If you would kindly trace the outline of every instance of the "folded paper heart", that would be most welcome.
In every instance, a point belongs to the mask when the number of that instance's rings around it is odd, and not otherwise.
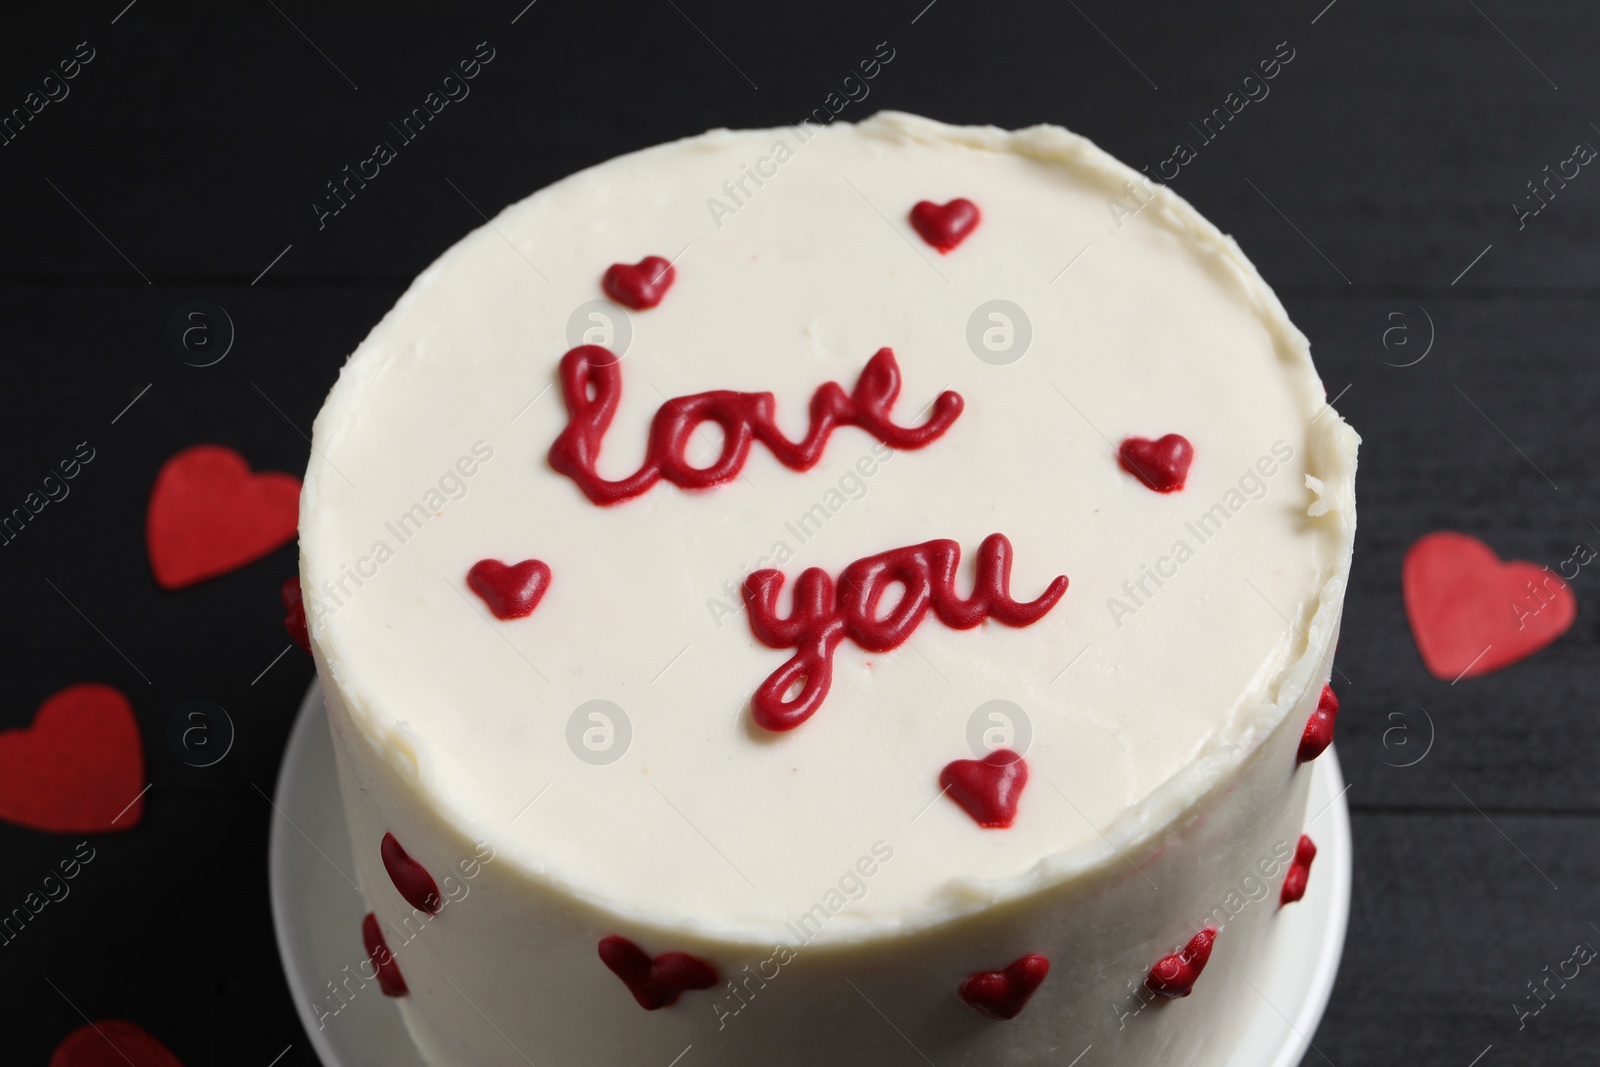
[[[551,580],[551,569],[540,560],[526,560],[510,565],[494,559],[483,559],[468,569],[467,584],[486,604],[498,619],[509,620],[524,617],[533,612],[542,598]]]
[[[48,1067],[183,1067],[182,1063],[164,1044],[135,1024],[118,1019],[102,1019],[83,1026],[69,1034],[57,1047],[50,1058]]]
[[[668,952],[652,958],[634,943],[620,936],[608,936],[599,942],[598,953],[603,963],[620,978],[641,1007],[651,1011],[674,1004],[683,992],[710,988],[719,982],[718,972],[710,963],[683,952]]]
[[[1014,821],[1020,796],[1028,778],[1027,764],[1021,755],[1008,749],[996,749],[981,760],[956,760],[947,765],[940,774],[940,784],[952,799],[984,828],[1008,828]]]
[[[85,682],[58,691],[40,707],[30,728],[0,732],[0,819],[39,830],[57,833],[104,833],[132,829],[142,818],[142,793],[145,787],[143,751],[139,728],[128,700],[116,688]]]
[[[675,280],[675,270],[671,263],[662,257],[650,255],[636,264],[617,263],[608,268],[602,279],[602,288],[611,299],[629,308],[640,310],[652,308],[658,305]]]
[[[1018,959],[1002,970],[975,972],[965,979],[959,989],[959,997],[971,1007],[990,1018],[1003,1021],[1016,1018],[1048,975],[1050,965],[1047,957],[1031,953]]]
[[[154,576],[162,589],[175,590],[229,572],[265,556],[295,537],[298,515],[300,480],[280,472],[253,473],[244,458],[232,449],[210,444],[191,447],[170,458],[158,473],[148,505],[146,521],[147,551]]]
[[[1407,551],[1402,568],[1402,592],[1410,626],[1424,665],[1436,678],[1451,681],[1484,675],[1518,662],[1552,643],[1571,627],[1578,607],[1570,587],[1549,569],[1526,561],[1502,561],[1488,545],[1466,534],[1442,530],[1422,537]]]
[[[916,203],[910,213],[910,220],[914,229],[928,244],[944,254],[954,249],[975,229],[981,220],[981,213],[976,204],[964,198],[958,198],[941,205],[927,200]]]

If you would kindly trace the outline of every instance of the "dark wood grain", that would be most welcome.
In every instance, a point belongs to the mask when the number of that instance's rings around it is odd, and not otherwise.
[[[210,5],[116,0],[75,10],[8,11],[0,45],[0,110],[12,108],[84,39],[96,57],[0,154],[3,445],[0,506],[11,507],[79,440],[97,448],[94,464],[0,556],[1,629],[11,690],[0,728],[25,724],[44,697],[72,681],[105,680],[129,693],[141,722],[154,785],[138,832],[95,839],[96,861],[0,955],[8,1063],[41,1064],[81,1016],[133,1018],[191,1064],[314,1065],[277,963],[266,897],[267,800],[310,662],[296,650],[253,682],[285,645],[275,589],[295,567],[294,548],[175,597],[156,590],[143,555],[144,500],[161,461],[196,440],[230,443],[267,469],[302,469],[310,423],[342,360],[421,268],[487,214],[552,180],[618,153],[711,127],[790,123],[820,104],[856,60],[887,39],[898,54],[847,119],[892,106],[958,122],[1062,123],[1152,170],[1281,41],[1296,58],[1171,184],[1241,242],[1309,336],[1329,390],[1363,437],[1357,562],[1338,662],[1347,677],[1338,739],[1355,815],[1357,893],[1341,978],[1308,1064],[1590,1064],[1600,1043],[1600,977],[1586,971],[1522,1029],[1512,1006],[1581,939],[1600,945],[1600,776],[1596,776],[1600,577],[1580,574],[1578,624],[1550,650],[1500,673],[1451,685],[1427,675],[1412,645],[1399,596],[1399,560],[1418,535],[1444,527],[1476,534],[1507,556],[1556,564],[1581,540],[1600,547],[1595,415],[1600,399],[1600,174],[1589,168],[1521,225],[1512,202],[1581,140],[1599,144],[1600,12],[1579,0],[1521,5],[1498,0],[1077,4],[744,5],[697,0],[612,7],[546,0],[489,5]],[[312,201],[482,40],[496,59],[348,208],[319,229]],[[163,732],[171,710],[196,697],[224,704],[239,728],[235,750],[218,766],[197,770],[171,757]],[[180,364],[164,338],[170,314],[192,298],[226,306],[238,329],[230,358],[204,371]],[[18,903],[74,841],[0,825],[0,909]]]

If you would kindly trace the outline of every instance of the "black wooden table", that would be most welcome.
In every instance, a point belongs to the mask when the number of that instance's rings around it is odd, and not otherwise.
[[[709,127],[791,123],[825,102],[883,41],[896,55],[844,119],[892,106],[954,122],[1067,125],[1170,183],[1242,244],[1309,336],[1331,394],[1363,436],[1357,561],[1338,663],[1348,677],[1338,741],[1354,817],[1356,884],[1350,935],[1337,988],[1308,1064],[1588,1064],[1600,1061],[1600,977],[1583,971],[1532,1017],[1528,990],[1584,941],[1600,945],[1598,580],[1585,569],[1574,581],[1579,620],[1555,646],[1505,671],[1452,685],[1427,675],[1409,636],[1398,585],[1403,551],[1430,529],[1463,529],[1510,556],[1557,566],[1580,541],[1600,546],[1595,412],[1600,403],[1600,176],[1585,168],[1533,213],[1528,186],[1600,134],[1600,13],[1590,3],[1457,0],[998,4],[953,0],[773,5],[657,0],[620,8],[567,0],[351,10],[280,0],[239,5],[105,0],[70,11],[8,10],[1,39],[0,111],[39,106],[0,134],[4,359],[0,361],[0,510],[10,511],[85,440],[95,459],[0,552],[7,697],[0,728],[26,725],[46,696],[76,681],[105,681],[129,695],[141,724],[151,785],[137,830],[94,838],[95,861],[0,954],[6,1064],[39,1064],[83,1018],[126,1017],[160,1037],[189,1065],[314,1065],[277,961],[267,900],[268,801],[293,711],[312,673],[308,658],[285,648],[277,586],[295,570],[294,548],[177,595],[157,590],[144,555],[144,504],[161,461],[197,441],[227,443],[263,469],[303,470],[310,422],[344,358],[423,266],[498,208],[586,164]],[[483,43],[494,55],[470,86],[334,215],[328,189]],[[20,904],[77,840],[0,824],[0,913]],[[182,763],[166,740],[171,712],[196,698],[225,706],[238,730],[229,757],[208,768]],[[169,322],[192,300],[224,307],[236,334],[226,359],[202,369],[169,342]],[[1262,61],[1290,54],[1269,87],[1209,140],[1202,123]]]

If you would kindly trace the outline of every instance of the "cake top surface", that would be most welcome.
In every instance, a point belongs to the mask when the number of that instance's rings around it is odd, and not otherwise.
[[[1109,863],[1217,784],[1305,691],[1333,629],[1352,541],[1355,435],[1327,405],[1305,341],[1236,247],[1181,201],[1064,129],[958,128],[890,112],[855,125],[712,133],[625,156],[570,177],[507,209],[433,264],[353,354],[317,420],[301,515],[302,581],[318,656],[364,736],[454,823],[541,882],[632,919],[734,939],[766,940],[827,897],[861,858],[893,852],[829,920],[825,938],[856,939],[952,916]],[[740,588],[752,571],[781,571],[780,617],[806,567],[827,573],[840,606],[880,553],[944,540],[960,547],[951,585],[948,544],[922,551],[923,594],[964,598],[1003,555],[991,534],[1009,542],[1009,597],[1039,603],[1024,626],[997,602],[958,628],[932,609],[890,649],[835,634],[828,692],[792,729],[763,727],[751,698],[797,651],[757,640]],[[965,764],[996,748],[1020,753],[1027,768],[1009,828],[988,827],[957,797],[1001,775]],[[466,577],[480,560],[545,564],[532,614],[502,621]],[[1193,449],[1181,490],[1160,493],[1118,458],[1124,438],[1172,435]],[[805,442],[818,388],[831,381],[876,413],[832,427],[805,471],[779,461],[784,442]],[[755,437],[735,474],[709,489],[677,484],[728,458],[730,425]],[[657,306],[628,310],[601,287],[608,267],[664,259],[617,280],[623,298]],[[717,390],[772,394],[770,409],[688,400]],[[812,667],[776,681],[777,707],[818,680]],[[574,429],[609,399],[612,419],[585,446]],[[860,619],[894,616],[901,587],[891,585]],[[598,345],[563,384],[562,356],[579,344]],[[912,220],[914,204],[975,204],[965,224],[959,206]],[[1155,483],[1171,443],[1142,451]],[[898,372],[898,395],[889,400],[882,348]],[[696,421],[737,407],[745,421]]]

